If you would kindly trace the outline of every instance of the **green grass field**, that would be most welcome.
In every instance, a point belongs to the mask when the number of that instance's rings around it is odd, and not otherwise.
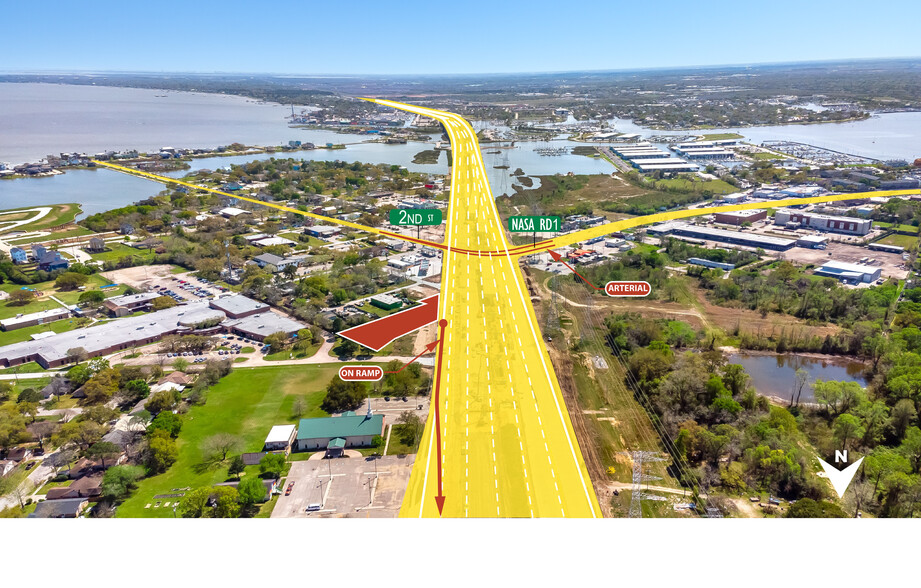
[[[663,190],[674,188],[691,191],[696,187],[701,191],[708,190],[714,194],[728,194],[738,191],[735,187],[722,180],[696,181],[692,181],[693,176],[659,180],[654,182],[656,189]]]
[[[8,239],[9,243],[13,245],[18,246],[34,243],[50,241],[66,238],[90,235],[94,234],[94,232],[82,227],[78,227],[71,229],[53,233],[43,236],[37,236],[15,239]]]
[[[720,140],[741,139],[744,137],[740,134],[734,133],[713,133],[711,134],[703,134],[703,140],[710,141]]]
[[[99,253],[90,254],[92,259],[98,261],[116,261],[124,257],[133,256],[152,259],[154,256],[153,252],[149,250],[141,250],[118,243],[107,243],[106,251]]]
[[[53,331],[56,333],[61,333],[75,329],[78,326],[75,318],[70,318],[49,323],[8,331],[0,331],[0,346],[26,341],[31,339],[31,335],[48,331]]]
[[[897,246],[900,246],[907,249],[917,244],[918,240],[918,236],[896,234],[892,234],[878,241],[878,243]]]
[[[194,406],[183,418],[183,427],[178,439],[179,453],[177,462],[165,473],[143,480],[133,495],[118,508],[117,517],[149,517],[168,518],[173,516],[172,509],[144,508],[147,503],[155,503],[153,495],[170,493],[173,488],[206,486],[227,480],[227,463],[210,466],[205,465],[201,448],[202,442],[207,438],[218,433],[229,433],[242,437],[245,452],[260,451],[267,432],[273,425],[295,423],[292,409],[295,399],[302,398],[307,406],[305,418],[327,416],[319,407],[330,379],[337,373],[337,365],[308,365],[238,369],[226,377],[209,391],[207,402],[204,406]]]
[[[268,361],[274,361],[294,359],[302,359],[311,357],[317,353],[321,345],[317,344],[318,345],[312,345],[307,349],[303,351],[296,351],[292,349],[282,351],[264,356],[264,359]],[[251,352],[254,351],[250,347]]]

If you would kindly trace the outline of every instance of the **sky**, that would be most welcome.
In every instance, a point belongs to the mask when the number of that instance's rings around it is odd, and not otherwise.
[[[921,56],[921,39],[916,30],[921,4],[916,0],[895,0],[877,4],[819,0],[724,1],[618,0],[545,1],[459,0],[398,1],[330,0],[324,2],[251,0],[133,2],[101,0],[88,3],[50,0],[37,4],[26,2],[3,3],[0,33],[0,71],[242,72],[304,74],[451,74],[640,69],[651,68]]]

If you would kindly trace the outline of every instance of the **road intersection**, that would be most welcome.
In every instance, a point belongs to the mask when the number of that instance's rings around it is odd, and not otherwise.
[[[718,212],[764,207],[763,202],[667,212],[622,220],[523,246],[509,247],[489,185],[475,132],[467,121],[456,114],[374,98],[373,103],[419,114],[440,121],[452,144],[451,190],[444,243],[435,243],[380,229],[318,215],[100,161],[96,164],[163,183],[174,183],[374,233],[426,245],[444,251],[438,313],[441,327],[436,375],[437,404],[433,405],[400,512],[401,517],[599,517],[601,510],[586,468],[558,381],[542,339],[517,257],[550,250],[636,226]],[[827,202],[871,195],[877,197],[918,194],[916,189],[781,200],[771,206]]]

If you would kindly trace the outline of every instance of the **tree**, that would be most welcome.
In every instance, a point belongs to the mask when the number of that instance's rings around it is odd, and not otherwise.
[[[189,365],[188,361],[180,357],[180,358],[175,359],[172,365],[177,371],[184,372]]]
[[[147,428],[148,435],[157,430],[164,430],[170,437],[175,439],[179,435],[182,425],[182,417],[169,411],[161,411],[150,423]]]
[[[237,489],[239,493],[239,502],[245,506],[251,506],[256,503],[264,500],[266,493],[266,489],[261,478],[253,476],[248,476],[239,482]]]
[[[158,311],[168,309],[176,306],[178,303],[175,299],[169,296],[161,296],[156,298],[152,302],[152,311]]]
[[[161,412],[170,410],[178,403],[178,392],[171,390],[160,390],[149,397],[145,405],[146,409],[152,413],[157,414]]]
[[[284,350],[288,340],[288,335],[284,332],[277,332],[267,336],[264,340],[265,344],[270,346],[270,350],[273,354]]]
[[[150,392],[150,387],[143,379],[136,379],[127,382],[125,386],[125,390],[127,394],[132,401],[137,401],[147,397]]]
[[[105,427],[95,422],[88,420],[71,420],[63,425],[56,435],[52,438],[60,445],[64,445],[72,443],[77,446],[80,450],[85,450],[101,440],[106,431]]]
[[[180,515],[185,518],[199,518],[203,516],[210,500],[211,492],[211,488],[198,488],[186,493],[177,509]]]
[[[202,454],[211,459],[215,459],[219,457],[219,461],[225,461],[229,453],[240,450],[244,444],[240,437],[227,433],[218,433],[207,438],[203,441],[202,448]]]
[[[93,375],[89,367],[85,365],[79,365],[79,364],[69,369],[66,376],[75,387],[79,387],[85,384]],[[79,357],[74,354],[82,352],[82,355],[85,359],[86,352],[82,347],[68,350],[68,358],[74,358]]]
[[[292,406],[292,414],[295,419],[299,419],[306,413],[307,407],[305,400],[302,398],[296,398]]]
[[[211,516],[217,518],[234,518],[240,515],[240,496],[237,489],[229,486],[216,486],[211,491],[210,498],[213,504]]]
[[[917,412],[913,401],[904,397],[896,403],[891,412],[889,424],[897,440],[901,441],[904,437],[907,430],[910,425],[917,417]]]
[[[119,416],[119,412],[116,410],[104,405],[97,405],[88,408],[83,411],[82,416],[82,420],[90,420],[101,425],[113,420]]]
[[[33,402],[35,403],[43,401],[43,397],[41,393],[32,388],[26,388],[19,393],[17,397],[17,403],[28,402]]]
[[[28,304],[33,301],[35,297],[35,293],[30,290],[21,289],[12,291],[8,298],[8,305],[13,306],[23,306]]]
[[[737,396],[747,388],[750,377],[745,371],[744,366],[737,364],[729,364],[722,367],[724,385],[729,389],[733,397]]]
[[[75,272],[65,272],[58,276],[55,282],[55,286],[57,289],[65,291],[70,290],[74,290],[86,284],[88,280],[88,276]]]
[[[144,469],[138,466],[123,465],[109,468],[104,474],[101,486],[103,494],[109,498],[118,499],[126,497],[130,491],[136,488],[136,483],[144,477]]]
[[[327,393],[320,407],[328,413],[341,412],[358,408],[362,403],[367,393],[367,385],[363,382],[351,381],[347,382],[342,380],[335,375],[327,387]]]
[[[18,411],[24,416],[28,416],[31,418],[31,422],[34,423],[39,409],[39,406],[37,402],[18,402],[17,407]]]
[[[809,375],[807,371],[801,368],[797,368],[795,374],[795,378],[791,395],[790,407],[798,406],[799,401],[802,393],[808,386]]]
[[[90,290],[80,294],[77,302],[81,305],[89,307],[96,307],[105,301],[105,294],[100,290]]]
[[[866,393],[857,382],[842,382],[817,380],[814,386],[814,396],[817,402],[824,405],[827,411],[832,417],[836,417],[840,414],[848,411],[857,406],[866,399]]]
[[[232,457],[230,463],[228,467],[228,475],[235,476],[239,479],[241,474],[245,471],[245,465],[243,459],[241,455],[237,455]]]
[[[178,449],[175,442],[166,431],[160,430],[156,430],[149,436],[147,455],[147,464],[150,470],[156,473],[161,473],[167,470],[176,460],[178,456]]]
[[[261,474],[266,475],[277,478],[280,477],[285,465],[285,458],[283,454],[267,453],[260,461],[259,465]]]
[[[406,445],[411,447],[415,447],[422,433],[424,426],[422,419],[413,411],[402,411],[397,421],[402,427],[401,441]]]
[[[833,428],[835,438],[839,440],[843,449],[847,449],[849,440],[862,438],[866,430],[861,426],[861,422],[859,418],[848,413],[840,414],[835,420]]]
[[[110,442],[101,441],[90,446],[86,453],[88,458],[101,460],[102,467],[105,468],[105,463],[107,458],[113,458],[121,453],[121,448],[117,445]]]

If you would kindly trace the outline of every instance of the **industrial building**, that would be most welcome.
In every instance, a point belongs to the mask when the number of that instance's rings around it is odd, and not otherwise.
[[[687,260],[689,264],[698,265],[706,267],[721,269],[726,271],[730,271],[736,268],[734,264],[718,262],[713,261],[699,258],[692,257]]]
[[[694,225],[675,221],[649,227],[648,232],[652,234],[665,235],[677,235],[712,241],[727,243],[754,248],[760,248],[768,250],[783,251],[789,250],[795,245],[795,240],[774,237],[747,232],[734,231]]]
[[[733,152],[718,146],[692,143],[693,144],[684,144],[673,147],[675,152],[690,160],[697,159],[720,160],[731,159],[735,156]]]
[[[775,224],[791,228],[807,227],[814,229],[856,235],[866,235],[872,229],[872,221],[868,219],[822,215],[822,214],[786,209],[778,209],[775,213],[774,220]]]
[[[714,219],[716,223],[727,224],[739,226],[747,222],[750,223],[767,218],[767,210],[763,209],[746,210],[714,213]]]
[[[815,249],[821,249],[826,247],[828,239],[827,237],[819,235],[805,235],[797,239],[796,244],[798,247]]]
[[[370,414],[358,416],[353,413],[347,413],[342,416],[321,418],[302,419],[299,424],[296,439],[298,451],[313,451],[321,449],[341,450],[350,447],[368,447],[372,445],[375,437],[384,435],[384,416],[379,414]]]
[[[321,225],[317,225],[315,226],[304,228],[304,233],[310,236],[323,239],[328,239],[341,233],[341,228],[337,226]]]
[[[881,277],[882,268],[866,265],[835,261],[829,261],[814,272],[816,275],[832,277],[836,278],[846,283],[873,282]]]
[[[382,294],[371,297],[370,302],[372,305],[385,310],[394,310],[401,307],[403,303],[402,300],[394,296],[387,294]]]
[[[44,324],[70,317],[72,312],[66,308],[61,307],[28,314],[21,314],[11,318],[0,320],[0,328],[4,331],[10,331],[22,328]]]
[[[868,249],[882,251],[890,253],[903,254],[905,251],[904,247],[892,245],[881,243],[872,243],[868,245]]]

